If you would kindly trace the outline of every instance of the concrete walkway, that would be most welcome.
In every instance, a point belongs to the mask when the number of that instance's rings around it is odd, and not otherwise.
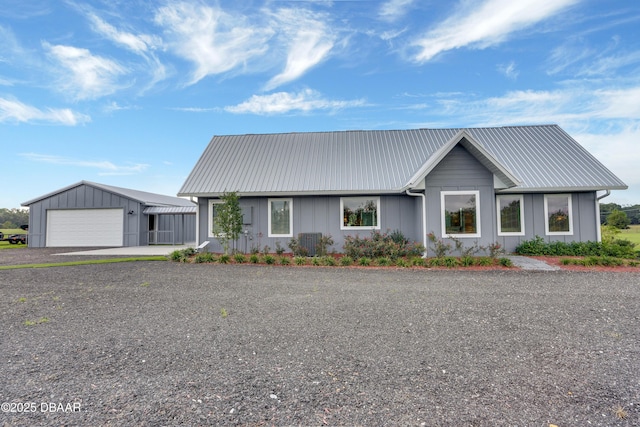
[[[56,255],[71,255],[75,256],[79,255],[96,256],[96,255],[103,256],[146,256],[167,255],[176,250],[180,250],[196,246],[194,245],[151,245],[149,246],[124,247],[97,249],[54,254]]]
[[[505,256],[512,261],[513,265],[520,268],[524,270],[535,271],[556,271],[561,269],[559,267],[550,265],[542,261],[535,259],[522,256],[510,255],[512,256]]]

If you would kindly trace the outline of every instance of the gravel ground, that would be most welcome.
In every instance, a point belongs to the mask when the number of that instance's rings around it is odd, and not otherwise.
[[[1,426],[74,425],[242,425],[246,426],[283,425],[550,426],[640,426],[640,273],[491,271],[487,272],[182,264],[166,262],[128,263],[0,271],[0,402],[14,403],[0,417]]]

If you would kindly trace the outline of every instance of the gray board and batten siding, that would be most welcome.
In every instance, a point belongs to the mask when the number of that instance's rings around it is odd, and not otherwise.
[[[335,242],[334,248],[340,252],[345,235],[369,235],[369,230],[341,228],[340,198],[361,196],[376,197],[380,200],[379,230],[383,232],[398,229],[411,239],[423,243],[425,234],[432,232],[438,237],[443,237],[442,192],[477,192],[480,233],[474,237],[462,237],[466,244],[488,245],[499,241],[510,252],[520,242],[539,235],[549,240],[582,241],[598,239],[597,192],[601,190],[626,189],[626,185],[560,128],[554,125],[491,128],[449,129],[425,129],[390,131],[355,131],[225,136],[217,136],[212,139],[177,195],[198,197],[198,241],[211,240],[210,250],[217,251],[217,243],[209,231],[209,200],[215,200],[226,191],[238,191],[243,208],[252,212],[252,224],[245,224],[246,240],[240,239],[240,246],[274,246],[276,240],[285,248],[289,238],[268,238],[268,198],[290,198],[293,205],[293,236],[303,233],[331,234]],[[573,209],[571,234],[546,235],[544,201],[546,194],[569,194]],[[504,236],[498,234],[496,198],[500,194],[522,195],[524,234]],[[425,210],[420,195],[425,197]]]
[[[195,242],[196,216],[196,205],[185,199],[106,185],[87,181],[82,181],[23,203],[23,206],[29,207],[29,247],[66,246],[147,246],[153,236],[161,236],[152,243],[165,244]],[[53,241],[53,237],[59,235],[58,231],[48,227],[53,224],[67,227],[70,233],[80,233],[77,240],[71,239],[59,244],[60,240]],[[154,216],[156,228],[163,233],[149,233],[150,216]],[[109,224],[100,223],[97,219],[104,218],[106,213],[114,221]],[[67,224],[53,220],[64,216]],[[79,224],[68,224],[74,218],[79,220]],[[91,240],[96,235],[95,243]]]

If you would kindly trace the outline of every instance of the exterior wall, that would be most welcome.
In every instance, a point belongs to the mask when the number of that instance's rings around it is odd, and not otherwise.
[[[116,208],[123,208],[124,234],[123,242],[124,246],[136,246],[140,244],[142,208],[139,202],[99,189],[85,185],[81,185],[32,204],[29,208],[29,247],[46,247],[46,233],[47,209],[77,209]],[[127,215],[130,210],[134,211],[135,215]]]
[[[196,215],[192,214],[158,214],[156,217],[156,225],[155,244],[182,244],[195,242],[195,227]],[[146,227],[148,227],[149,215],[145,215],[146,221]],[[147,244],[150,233],[146,233]]]
[[[571,193],[573,234],[569,235],[547,235],[545,227],[544,194],[523,194],[525,236],[496,236],[495,240],[503,246],[507,252],[513,252],[522,241],[530,240],[538,236],[542,237],[547,243],[556,241],[571,242],[597,241],[597,227],[599,223],[596,210],[596,192]]]
[[[342,215],[339,196],[292,197],[293,211],[293,236],[297,237],[299,233],[314,233],[331,234],[335,244],[329,248],[341,253],[345,236],[352,235],[369,236],[372,230],[361,229],[355,230],[341,230]],[[380,199],[380,232],[400,230],[408,239],[423,242],[423,236],[421,219],[421,198],[402,195],[382,195]],[[245,197],[239,200],[241,207],[247,212],[251,212],[250,224],[245,224],[242,228],[248,232],[236,242],[236,249],[247,253],[253,247],[261,249],[267,244],[274,252],[277,241],[286,252],[290,252],[288,245],[290,237],[268,237],[268,198]],[[199,220],[199,242],[210,241],[207,251],[222,252],[222,246],[213,236],[209,235],[209,199],[200,198],[198,202]]]
[[[427,233],[433,233],[438,238],[443,238],[441,217],[442,213],[441,198],[441,191],[479,191],[480,237],[462,237],[458,238],[467,246],[472,246],[476,243],[480,246],[486,246],[496,241],[496,213],[493,174],[475,159],[466,149],[459,145],[452,149],[449,153],[429,174],[426,178],[425,183],[427,202]],[[454,246],[452,242],[444,238]]]

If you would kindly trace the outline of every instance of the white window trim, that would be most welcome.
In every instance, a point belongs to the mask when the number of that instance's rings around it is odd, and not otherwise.
[[[496,199],[497,225],[498,236],[525,236],[524,211],[524,204],[523,195],[498,195]],[[502,232],[501,227],[500,201],[500,200],[502,198],[519,198],[520,202],[520,218],[521,232]]]
[[[442,236],[445,237],[451,236],[457,238],[481,238],[481,226],[480,203],[480,192],[477,190],[460,190],[458,191],[441,191],[441,204],[440,208],[441,224],[441,228]],[[472,234],[463,233],[461,234],[452,234],[446,232],[445,198],[448,195],[474,195],[476,202],[476,228],[477,232]]]
[[[340,230],[379,230],[381,221],[380,216],[380,196],[367,197],[369,196],[348,196],[340,198]],[[352,226],[344,225],[344,199],[351,199],[376,200],[376,207],[377,225],[373,226]]]
[[[573,224],[572,201],[572,194],[544,194],[544,209],[545,231],[546,235],[573,235]],[[562,195],[568,199],[568,205],[569,227],[569,231],[553,232],[549,230],[549,222],[548,201],[548,197],[557,197]]]
[[[268,237],[293,237],[293,198],[268,198]],[[289,205],[289,229],[290,227],[289,233],[285,234],[271,234],[271,222],[272,214],[271,216],[272,205],[272,201],[288,201]]]
[[[215,238],[214,234],[213,233],[213,225],[214,227],[213,218],[213,206],[217,204],[223,204],[223,201],[218,199],[211,199],[213,200],[209,200],[208,209],[208,231],[207,236],[210,238]]]

